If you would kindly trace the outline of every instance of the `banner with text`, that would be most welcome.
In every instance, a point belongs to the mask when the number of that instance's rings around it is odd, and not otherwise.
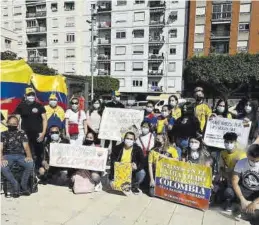
[[[220,148],[224,148],[224,141],[223,137],[225,133],[229,132],[233,132],[237,134],[238,136],[238,142],[241,147],[246,147],[248,142],[249,135],[251,127],[251,123],[247,123],[245,126],[242,120],[232,119],[223,118],[219,117],[217,117],[210,120],[208,120],[204,137],[204,141],[208,146]]]
[[[82,169],[98,171],[105,171],[108,154],[108,149],[98,147],[90,146],[82,146],[66,144],[52,143],[50,145],[50,166],[70,168]]]
[[[131,163],[125,163],[115,162],[114,167],[114,190],[122,191],[125,192],[129,192],[131,189],[132,170],[132,166]]]
[[[103,113],[98,138],[101,139],[120,141],[123,134],[127,132],[128,130],[132,130],[132,127],[136,127],[134,128],[140,129],[141,122],[143,121],[144,117],[144,111],[142,110],[125,109],[115,108],[105,108],[104,112]]]
[[[158,161],[156,169],[155,191],[155,195],[162,198],[179,203],[196,208],[200,209],[205,210],[209,208],[209,201],[211,193],[212,177],[212,172],[211,168],[201,165],[196,164],[192,164],[180,161],[175,161],[171,159],[165,158]]]

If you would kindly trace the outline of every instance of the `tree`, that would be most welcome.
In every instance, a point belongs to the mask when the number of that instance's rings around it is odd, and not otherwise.
[[[226,99],[231,95],[244,87],[248,87],[252,84],[259,81],[259,54],[251,55],[253,54],[238,54],[233,56],[227,55],[214,55],[198,57],[194,57],[187,60],[184,72],[184,80],[186,85],[195,85],[193,84],[203,85],[209,89],[212,92]]]
[[[46,65],[45,64],[33,63],[29,63],[29,65],[32,69],[34,73],[45,75],[56,75],[57,73],[57,71],[55,70],[56,69],[50,68]]]
[[[6,52],[1,52],[1,60],[16,60],[17,58],[17,54],[11,51],[4,51]]]

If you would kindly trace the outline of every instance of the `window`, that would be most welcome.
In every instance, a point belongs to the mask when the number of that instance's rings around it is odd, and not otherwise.
[[[53,49],[53,58],[58,58],[58,49]]]
[[[134,45],[133,48],[133,54],[138,55],[143,55],[144,53],[144,45]]]
[[[36,21],[37,20],[28,20],[27,23],[27,27],[29,28],[36,27],[37,26]]]
[[[65,63],[65,73],[67,73],[74,74],[75,72],[75,63]]]
[[[172,4],[176,4],[180,1],[171,1]]]
[[[115,16],[116,20],[116,23],[122,23],[127,22],[127,13],[117,13]]]
[[[115,54],[118,55],[125,55],[126,53],[126,47],[124,46],[116,46],[115,49]]]
[[[145,0],[135,0],[135,4],[144,4],[145,2]]]
[[[168,22],[169,24],[173,23],[177,20],[178,16],[177,14],[179,13],[177,11],[173,11],[171,12],[170,13],[168,17]]]
[[[53,39],[53,43],[58,43],[58,34],[53,34],[52,39]]]
[[[67,11],[73,11],[75,8],[75,3],[73,2],[65,2],[64,5],[64,10]]]
[[[122,6],[127,4],[127,1],[125,0],[117,0],[117,6]]]
[[[44,5],[36,5],[36,12],[39,12],[46,11],[46,6]]]
[[[239,31],[249,31],[250,25],[249,23],[240,23],[239,26]]]
[[[170,55],[175,55],[176,53],[176,46],[174,45],[172,46],[170,46]]]
[[[195,34],[204,34],[204,25],[196,25],[195,28]]]
[[[251,8],[251,4],[250,3],[248,4],[241,4],[240,7],[240,13],[250,13]]]
[[[22,11],[21,6],[15,6],[14,9],[14,13],[13,11],[14,16],[21,15],[22,15]]]
[[[132,67],[134,68],[131,70],[136,71],[143,71],[143,62],[133,62]]]
[[[237,44],[237,48],[238,52],[247,52],[247,41],[238,41]]]
[[[58,4],[56,3],[51,3],[51,8],[52,12],[57,12],[58,10]]]
[[[152,51],[152,52],[154,55],[158,55],[159,53],[159,49],[158,48],[154,48]]]
[[[4,22],[4,27],[5,29],[9,29],[9,22]]]
[[[134,15],[134,21],[144,21],[145,19],[145,12],[135,12]]]
[[[71,33],[67,33],[69,34],[66,34],[66,42],[71,42],[69,43],[75,42],[75,34]]]
[[[58,28],[58,19],[57,18],[53,18],[52,21],[52,28]]]
[[[133,30],[133,34],[134,38],[144,38],[144,30],[142,29],[138,30]]]
[[[115,62],[115,71],[125,71],[125,62]]]
[[[17,41],[18,45],[22,45],[23,41],[23,37],[22,36],[18,36],[18,43]]]
[[[74,27],[75,25],[75,18],[73,17],[67,17],[66,20],[66,25],[64,26],[69,27]]]
[[[120,85],[120,87],[125,87],[125,79],[123,78],[119,79],[118,78]]]
[[[170,72],[174,72],[176,69],[176,62],[169,62],[168,71]]]
[[[204,47],[203,48],[204,44],[203,42],[200,43],[194,43],[194,51],[195,53],[199,53],[202,52]]]
[[[126,32],[124,31],[120,31],[122,32],[116,32],[116,37],[117,39],[121,39],[126,38]]]
[[[7,39],[5,39],[5,47],[6,49],[10,49],[11,47],[11,40]]]
[[[177,36],[177,29],[173,29],[169,30],[169,38],[176,38]]]
[[[174,88],[175,86],[175,79],[173,78],[169,78],[167,81],[168,88]]]
[[[18,22],[14,22],[14,30],[22,30],[22,22],[20,21],[16,21]]]
[[[133,84],[132,82],[133,87],[142,87],[143,83],[142,80],[133,80]]]
[[[2,10],[2,15],[4,16],[8,16],[8,8],[6,7],[5,6]]]
[[[74,58],[75,56],[75,49],[66,49],[66,58]]]
[[[205,16],[205,7],[199,7],[201,8],[196,8],[196,16],[201,17],[201,16]]]

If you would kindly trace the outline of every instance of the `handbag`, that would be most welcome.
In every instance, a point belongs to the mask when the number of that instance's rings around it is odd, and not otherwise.
[[[81,114],[81,111],[79,111],[78,116],[78,123],[69,123],[69,127],[68,129],[69,135],[78,135],[79,133],[79,122]]]
[[[90,193],[95,191],[95,185],[93,181],[91,179],[91,175],[89,171],[85,170],[78,170],[74,176],[73,178],[74,182],[73,189],[74,194],[79,194]]]

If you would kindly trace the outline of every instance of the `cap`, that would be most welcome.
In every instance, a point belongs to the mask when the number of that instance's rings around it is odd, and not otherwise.
[[[118,91],[113,91],[112,95],[115,96],[120,96],[120,92]]]
[[[53,99],[57,100],[57,98],[56,94],[52,93],[49,97],[49,99]]]
[[[31,93],[35,93],[35,90],[33,88],[29,87],[25,89],[25,93],[26,95]]]
[[[204,91],[202,87],[197,87],[194,89],[194,93],[201,91],[202,93]]]

